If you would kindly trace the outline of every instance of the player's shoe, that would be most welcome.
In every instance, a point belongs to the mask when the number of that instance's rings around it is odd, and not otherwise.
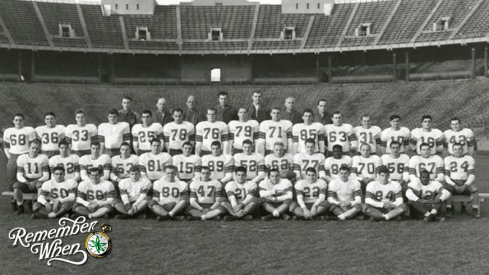
[[[186,219],[186,217],[184,216],[175,216],[174,215],[173,220],[180,221],[185,221]]]
[[[472,208],[472,214],[476,219],[477,217],[477,219],[481,217],[480,214],[480,212],[478,208]]]
[[[291,216],[287,214],[282,214],[282,219],[286,221],[289,221],[291,218]]]
[[[24,206],[22,205],[18,205],[17,207],[16,214],[18,215],[22,215],[20,214],[24,213]]]
[[[11,201],[11,210],[12,212],[16,212],[18,207],[17,203],[15,202],[17,201],[13,201],[12,203]]]
[[[435,217],[433,214],[429,214],[429,215],[424,217],[423,221],[426,223],[428,223],[432,222]]]
[[[272,221],[274,217],[272,217],[274,216],[270,214],[262,217],[261,216],[261,220],[266,221]]]
[[[322,215],[320,218],[320,220],[325,221],[329,221],[330,219],[331,218],[327,215]]]
[[[465,204],[462,204],[461,207],[461,214],[467,214],[467,212]]]
[[[136,216],[137,219],[141,219],[146,220],[147,218],[147,214],[141,214]]]
[[[210,220],[217,221],[221,221],[222,219],[222,217],[221,216],[217,216],[213,218]]]
[[[452,207],[448,207],[446,208],[447,210],[445,217],[447,218],[451,218],[454,214],[454,208]]]
[[[32,206],[32,201],[26,201],[25,204],[25,212],[32,212],[33,210],[33,206],[32,208],[33,204]]]
[[[158,221],[162,221],[169,220],[171,217],[168,215],[164,215],[166,216],[157,216],[156,219]]]
[[[443,217],[439,217],[435,216],[433,219],[433,221],[437,222],[441,222],[439,223],[444,222],[445,222],[445,218]]]
[[[242,220],[245,221],[253,221],[253,217],[251,215],[247,215],[245,216],[244,216]]]
[[[293,216],[292,220],[293,219],[295,221],[300,221],[305,220],[305,218],[296,216]]]
[[[225,216],[223,219],[223,221],[235,221],[237,218],[234,216]]]
[[[31,215],[31,218],[34,219],[43,219],[44,217],[44,216],[38,213],[35,213]]]

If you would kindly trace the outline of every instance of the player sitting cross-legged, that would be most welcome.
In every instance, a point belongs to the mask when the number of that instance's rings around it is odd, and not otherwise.
[[[57,218],[67,213],[71,210],[75,200],[78,183],[72,179],[65,179],[65,171],[63,167],[58,166],[53,169],[52,174],[53,178],[42,185],[37,202],[33,204],[33,209],[36,213],[32,215],[32,219],[45,218]]]
[[[306,178],[297,182],[295,185],[297,203],[293,202],[290,207],[291,212],[295,215],[293,219],[313,219],[322,215],[324,215],[330,206],[326,198],[326,193],[327,185],[325,181],[318,178],[317,172],[314,168],[310,167],[306,169]]]
[[[246,168],[240,166],[235,169],[235,181],[232,181],[226,184],[225,188],[228,200],[222,202],[221,205],[226,208],[229,212],[237,218],[242,220],[249,221],[253,220],[253,217],[251,215],[257,208],[259,203],[257,197],[257,186],[254,182],[246,180]],[[225,217],[225,221],[229,219],[229,217]]]
[[[200,175],[197,179],[192,180],[189,186],[190,192],[190,204],[187,208],[186,212],[188,216],[186,220],[202,220],[219,219],[221,214],[226,212],[225,208],[220,205],[221,199],[221,191],[222,187],[220,181],[210,179],[211,172],[209,167],[203,166]]]
[[[350,168],[343,164],[339,169],[339,179],[333,180],[329,183],[328,194],[327,192],[328,201],[331,205],[329,210],[341,220],[344,220],[354,218],[362,209],[361,200],[362,202],[360,183],[354,179],[350,179]]]
[[[266,200],[262,205],[265,211],[271,214],[262,217],[262,220],[267,221],[273,220],[275,218],[279,218],[281,215],[284,220],[289,220],[290,216],[286,214],[292,202],[293,194],[293,190],[292,185],[290,181],[286,179],[282,179],[280,176],[280,171],[277,169],[270,169],[268,179],[261,181],[259,185],[259,191],[260,197],[266,199]]]
[[[363,212],[370,217],[371,220],[390,220],[400,216],[405,213],[408,209],[407,205],[403,203],[402,190],[401,186],[398,182],[389,180],[390,173],[388,166],[382,166],[379,168],[378,179],[372,182],[367,185],[365,203],[363,207]]]
[[[119,188],[121,199],[113,199],[112,205],[120,214],[115,217],[117,219],[123,219],[132,218],[139,214],[144,212],[147,209],[150,198],[148,194],[152,186],[150,180],[144,177],[141,177],[139,166],[132,166],[129,170],[129,178],[122,179],[119,183]],[[143,214],[142,217],[146,217]]]

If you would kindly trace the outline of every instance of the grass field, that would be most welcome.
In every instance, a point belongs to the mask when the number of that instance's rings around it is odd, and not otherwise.
[[[108,234],[112,238],[113,248],[111,254],[102,260],[90,257],[82,267],[54,261],[52,266],[46,266],[46,260],[41,261],[29,249],[19,246],[13,247],[8,235],[9,231],[16,227],[23,227],[29,232],[58,228],[57,220],[31,220],[30,215],[17,216],[9,210],[9,199],[3,195],[0,199],[0,234],[2,242],[0,252],[1,274],[39,274],[47,272],[58,274],[72,273],[87,274],[250,274],[258,273],[265,274],[476,274],[489,274],[489,233],[489,202],[482,203],[482,218],[477,220],[465,215],[457,215],[443,223],[425,224],[421,221],[399,221],[373,223],[368,221],[305,221],[201,222],[159,222],[152,220],[98,220],[110,224],[114,231]],[[485,169],[489,156],[478,155],[476,171],[477,183],[482,193],[489,193],[489,170]],[[62,239],[64,244],[84,243],[86,233]],[[2,153],[0,167],[5,167],[5,159]],[[81,260],[80,256],[69,259]]]

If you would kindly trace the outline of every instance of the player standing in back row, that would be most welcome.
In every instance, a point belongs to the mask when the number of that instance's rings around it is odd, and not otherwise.
[[[395,141],[399,142],[401,146],[399,152],[404,153],[408,152],[409,147],[410,131],[407,127],[401,127],[400,124],[401,119],[399,115],[393,115],[389,117],[391,127],[383,130],[381,134],[381,148],[383,153],[386,154],[390,153],[390,146],[391,142]]]
[[[195,151],[196,155],[201,156],[207,155],[211,154],[211,145],[214,141],[218,141],[222,145],[222,149],[223,153],[228,154],[230,153],[228,142],[228,128],[227,124],[221,121],[216,121],[216,114],[217,110],[214,108],[208,108],[207,111],[207,121],[200,122],[196,127],[196,135],[195,139],[196,145]]]
[[[271,120],[264,121],[260,124],[259,143],[258,152],[263,155],[267,155],[272,153],[273,148],[274,144],[281,141],[284,146],[285,151],[289,153],[293,153],[292,123],[287,120],[281,120],[281,111],[279,107],[274,107],[271,111]]]
[[[76,124],[71,124],[66,127],[66,134],[65,132],[66,139],[71,145],[71,150],[73,154],[77,154],[79,156],[89,155],[91,151],[90,150],[90,144],[97,141],[97,127],[93,124],[86,124],[86,119],[84,110],[78,109],[75,113]]]
[[[357,137],[354,132],[353,128],[350,124],[342,123],[342,114],[338,111],[333,113],[332,118],[333,124],[329,124],[324,126],[328,152],[332,152],[334,145],[341,145],[344,153],[346,154],[350,154],[350,151],[355,151],[358,147]]]

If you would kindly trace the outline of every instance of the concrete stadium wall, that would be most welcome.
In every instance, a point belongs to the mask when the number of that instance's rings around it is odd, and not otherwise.
[[[210,82],[211,70],[217,68],[221,69],[221,82],[242,81],[252,81],[252,63],[250,58],[246,56],[236,56],[208,55],[206,56],[181,56],[181,81],[192,82]]]

